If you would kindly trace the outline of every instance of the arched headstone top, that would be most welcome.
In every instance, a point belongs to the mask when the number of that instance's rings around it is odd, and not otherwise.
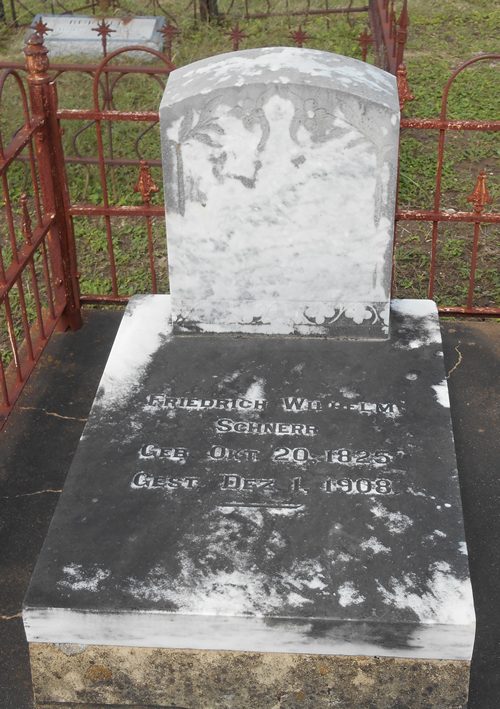
[[[390,110],[399,112],[399,102],[395,76],[362,61],[320,50],[286,47],[268,47],[227,53],[201,60],[180,68],[171,73],[161,104],[160,109],[199,94],[203,95],[234,86],[247,86],[251,84],[291,84],[308,85],[329,90],[336,89],[385,106]]]
[[[185,332],[235,332],[381,338],[388,336],[388,321],[399,119],[397,88],[394,76],[361,62],[321,51],[289,48],[264,48],[232,53],[204,60],[172,72],[160,108],[163,150],[172,305],[176,329]]]

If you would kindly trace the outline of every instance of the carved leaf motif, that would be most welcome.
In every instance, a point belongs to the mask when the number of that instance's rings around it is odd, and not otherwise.
[[[211,147],[221,147],[221,145],[213,140],[208,134],[204,133],[194,133],[193,132],[192,137],[201,142],[210,146]]]
[[[184,116],[181,123],[179,131],[179,141],[182,142],[188,138],[193,126],[193,119],[194,117],[192,109],[189,109],[187,113]]]
[[[351,306],[334,308],[334,313],[330,316],[326,316],[323,312],[320,316],[309,314],[309,306],[303,313],[306,320],[315,325],[326,327],[339,320],[340,318],[353,320],[357,324],[362,324],[365,320],[372,324],[377,323],[380,319],[377,309],[371,305],[356,304]]]
[[[207,132],[209,131],[219,135],[224,134],[224,130],[217,122],[217,117],[212,115],[211,110],[211,104],[204,107],[197,121],[194,125],[194,114],[193,110],[189,110],[182,120],[179,132],[179,142],[184,142],[190,139],[197,140],[212,147],[220,147],[220,145],[209,136]]]
[[[214,122],[210,124],[210,130],[220,135],[224,135],[225,134],[225,130],[219,125]]]

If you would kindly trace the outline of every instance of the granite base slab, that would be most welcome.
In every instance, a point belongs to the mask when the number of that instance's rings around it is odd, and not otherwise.
[[[62,709],[62,705],[82,709],[125,706],[139,708],[160,707],[174,709],[349,709],[465,709],[467,703],[469,663],[465,661],[418,660],[391,658],[271,653],[220,652],[100,646],[61,645],[30,643],[30,655],[38,709]]]
[[[206,657],[206,681],[216,687],[221,657],[225,668],[245,666],[249,654],[283,670],[289,661],[303,671],[327,658],[330,668],[370,667],[378,678],[380,700],[365,707],[462,707],[474,637],[474,614],[439,327],[435,305],[427,301],[394,301],[391,341],[352,342],[323,339],[213,335],[172,336],[168,296],[147,296],[134,299],[127,309],[25,600],[23,618],[32,656],[34,681],[43,702],[101,703],[84,692],[68,697],[50,657],[71,663],[58,645],[78,646],[76,657],[151,657],[159,658],[157,672],[169,673],[171,657]],[[398,705],[389,679],[396,669],[415,675],[414,694]],[[452,699],[423,700],[429,670]],[[138,689],[126,701],[146,706],[151,700]],[[221,706],[233,689],[222,689],[218,704],[174,704],[169,706]],[[338,706],[326,693],[323,699],[311,699],[310,707]],[[290,688],[278,692],[266,685],[277,707]],[[254,706],[242,695],[232,707]],[[226,678],[220,687],[238,685],[243,681]],[[194,683],[187,668],[184,684]],[[125,701],[109,694],[110,704]],[[92,666],[109,666],[95,658]]]

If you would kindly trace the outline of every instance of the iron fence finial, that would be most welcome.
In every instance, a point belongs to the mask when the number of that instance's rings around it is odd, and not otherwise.
[[[233,51],[238,51],[241,40],[247,37],[247,35],[244,31],[239,28],[239,22],[236,22],[232,29],[228,34],[232,41],[232,45]]]
[[[116,30],[112,29],[110,23],[106,22],[105,18],[103,17],[96,27],[91,29],[97,33],[101,40],[103,52],[103,55],[106,56],[107,52],[107,41],[110,34],[116,32]]]
[[[52,32],[53,30],[40,18],[37,22],[33,27],[36,33],[44,37],[48,32]]]
[[[307,34],[307,32],[302,29],[302,25],[299,25],[298,29],[290,33],[290,36],[298,48],[302,48],[304,43],[312,38]]]
[[[180,34],[180,30],[176,26],[169,22],[163,25],[160,30],[165,42],[165,53],[169,62],[172,62],[172,52],[173,42],[176,37]]]
[[[26,58],[26,66],[30,80],[39,80],[46,79],[48,75],[49,63],[48,56],[49,50],[45,47],[43,35],[35,31],[29,38],[24,49],[24,53]]]
[[[152,194],[158,192],[159,190],[151,175],[149,163],[145,160],[140,160],[139,176],[137,182],[134,187],[134,193],[141,193],[141,197],[144,204],[150,204]]]
[[[369,45],[373,43],[373,35],[369,32],[369,28],[364,28],[363,32],[358,36],[358,42],[361,48],[362,56],[362,61],[366,62],[367,58],[368,49]]]
[[[486,180],[487,180],[485,171],[483,169],[478,175],[475,187],[472,193],[466,198],[468,202],[473,203],[474,211],[479,215],[484,209],[486,205],[492,203],[492,199],[487,188]]]
[[[409,19],[407,4],[407,0],[404,0],[402,9],[399,17],[397,21],[396,40],[396,44],[395,48],[396,52],[396,61],[398,66],[402,63],[407,37],[408,35]]]
[[[408,9],[407,4],[407,0],[404,0],[401,12],[398,21],[398,26],[400,30],[408,30],[409,20]]]

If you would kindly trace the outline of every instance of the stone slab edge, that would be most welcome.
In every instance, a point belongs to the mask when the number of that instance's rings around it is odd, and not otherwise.
[[[329,624],[328,631],[311,643],[304,643],[304,619],[290,618],[275,618],[271,624],[258,617],[238,617],[179,615],[166,612],[132,611],[115,613],[109,610],[95,611],[38,606],[34,607],[26,603],[22,613],[28,642],[43,643],[76,643],[138,647],[177,648],[216,651],[248,651],[274,653],[278,652],[359,656],[386,656],[403,658],[470,661],[474,639],[474,624],[445,626],[427,622],[413,629],[414,636],[411,646],[386,649],[383,645],[360,641],[358,631],[349,639],[339,632],[334,618]],[[112,388],[114,381],[111,375],[116,358],[120,356],[121,364],[130,367],[136,382],[141,369],[136,362],[123,362],[124,345],[130,333],[136,338],[138,334],[131,326],[133,312],[139,303],[153,303],[157,313],[142,325],[158,335],[169,330],[170,296],[139,296],[130,303],[114,344],[101,384]],[[436,338],[439,332],[436,305],[430,301],[395,300],[391,306],[405,314],[431,317],[435,322]],[[192,640],[199,635],[200,622],[204,628],[205,642]],[[384,632],[383,624],[370,624],[375,631]],[[280,640],[276,640],[276,623],[281,627]],[[139,338],[144,344],[144,334],[141,330]],[[210,647],[206,643],[207,634],[210,638]]]

